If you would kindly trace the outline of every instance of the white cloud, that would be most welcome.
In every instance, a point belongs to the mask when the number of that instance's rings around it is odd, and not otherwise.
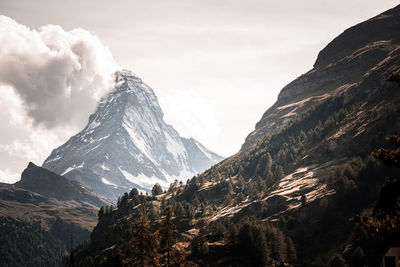
[[[90,114],[96,107],[98,99],[110,90],[113,82],[113,74],[117,67],[115,62],[109,50],[100,42],[98,38],[87,31],[80,29],[75,29],[71,31],[64,31],[61,27],[52,25],[43,26],[37,30],[32,30],[5,16],[0,16],[0,90],[1,94],[0,103],[2,110],[0,117],[1,124],[0,155],[2,159],[0,163],[0,181],[7,182],[14,182],[19,179],[20,173],[30,160],[40,165],[53,149],[61,144],[83,127],[87,121]]]
[[[35,125],[42,125],[48,128],[54,128],[60,125],[70,124],[75,127],[80,126],[87,120],[87,115],[95,108],[97,101],[110,87],[112,80],[112,73],[116,70],[116,65],[110,52],[99,40],[96,36],[82,29],[75,29],[69,32],[65,31],[59,26],[49,25],[41,27],[38,31],[30,29],[5,16],[0,16],[0,84],[11,86],[22,101],[27,115],[32,118]]]

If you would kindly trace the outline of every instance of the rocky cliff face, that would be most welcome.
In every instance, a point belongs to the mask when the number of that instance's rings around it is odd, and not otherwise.
[[[102,99],[95,113],[90,116],[88,125],[84,129],[61,146],[53,151],[45,161],[43,167],[91,187],[94,191],[114,200],[123,193],[134,187],[148,192],[155,183],[159,183],[166,189],[175,179],[185,180],[203,171],[223,158],[210,151],[193,139],[182,138],[175,129],[163,120],[163,114],[153,90],[145,84],[135,75],[131,71],[124,70],[116,73],[116,83],[115,90]]]
[[[282,89],[275,104],[265,112],[254,131],[250,133],[242,147],[243,151],[254,145],[268,134],[283,128],[300,117],[300,115],[308,112],[313,107],[337,95],[352,94],[358,90],[362,93],[367,93],[383,87],[390,73],[397,70],[400,39],[398,32],[400,25],[399,6],[382,14],[348,29],[332,41],[320,52],[312,70],[302,75]]]

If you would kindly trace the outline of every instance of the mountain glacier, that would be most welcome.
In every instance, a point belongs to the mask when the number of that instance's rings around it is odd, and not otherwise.
[[[154,184],[158,183],[165,188],[176,179],[182,181],[202,172],[224,158],[206,148],[193,138],[182,138],[175,129],[164,121],[163,114],[153,90],[128,69],[115,72],[115,90],[102,98],[95,113],[90,116],[87,126],[80,132],[71,138],[64,144],[52,151],[51,155],[44,161],[43,167],[68,178],[77,181],[90,187],[96,192],[110,199],[114,200],[123,193],[134,187],[144,191],[149,191]]]

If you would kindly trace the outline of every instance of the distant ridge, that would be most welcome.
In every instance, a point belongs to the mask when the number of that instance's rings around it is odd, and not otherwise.
[[[75,202],[84,205],[89,205],[99,207],[111,204],[107,199],[95,193],[90,189],[75,181],[71,181],[44,168],[39,167],[31,162],[23,172],[21,176],[21,180],[14,184],[15,187],[38,193],[43,196],[66,202]]]

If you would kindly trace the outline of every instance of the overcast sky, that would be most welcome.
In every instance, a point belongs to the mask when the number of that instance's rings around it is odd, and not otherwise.
[[[229,156],[238,151],[245,138],[254,128],[255,124],[266,110],[276,101],[279,91],[294,78],[311,69],[319,51],[345,29],[395,6],[398,1],[390,0],[341,0],[335,1],[313,0],[294,1],[282,0],[200,0],[173,0],[63,1],[1,0],[0,6],[0,44],[0,83],[2,112],[0,116],[0,181],[15,182],[30,160],[40,165],[53,149],[83,128],[99,97],[109,90],[107,74],[120,66],[132,70],[155,91],[165,115],[165,120],[172,125],[185,137],[194,137],[210,149],[224,156]]]

